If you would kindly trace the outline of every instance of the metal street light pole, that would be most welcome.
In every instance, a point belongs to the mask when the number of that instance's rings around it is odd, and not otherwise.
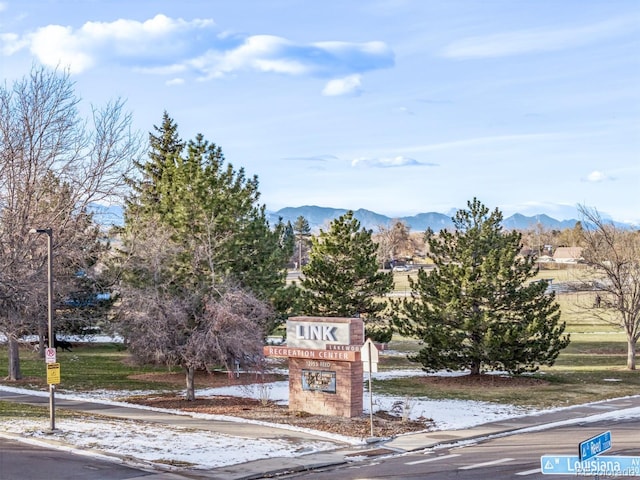
[[[48,274],[48,344],[49,348],[55,348],[54,338],[53,321],[53,253],[52,249],[53,237],[53,232],[51,228],[45,229],[31,229],[29,233],[47,234],[47,240],[48,266],[47,270]],[[49,384],[50,399],[49,403],[50,409],[50,427],[52,431],[55,430],[55,388],[54,384]]]

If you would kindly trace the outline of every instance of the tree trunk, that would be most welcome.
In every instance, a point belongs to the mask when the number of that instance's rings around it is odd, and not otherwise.
[[[633,338],[629,337],[628,339],[627,364],[627,368],[630,370],[636,370],[636,363],[635,359],[636,355],[636,343]]]
[[[8,355],[8,380],[14,381],[22,379],[22,376],[20,368],[19,347],[19,342],[15,337],[10,335],[8,344],[9,348]]]
[[[195,374],[195,368],[190,366],[191,367],[185,367],[186,379],[186,401],[195,401],[195,384],[194,380]]]
[[[45,348],[49,346],[45,343],[45,336],[47,335],[46,326],[42,325],[42,323],[41,322],[38,326],[38,349],[39,347],[38,353],[39,357],[43,359],[45,358]]]
[[[481,362],[479,361],[472,361],[471,365],[470,366],[470,375],[480,375]]]

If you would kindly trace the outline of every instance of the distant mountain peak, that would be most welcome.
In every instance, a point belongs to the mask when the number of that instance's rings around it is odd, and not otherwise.
[[[364,228],[375,231],[381,226],[389,227],[396,220],[404,221],[413,231],[424,231],[428,228],[434,231],[453,228],[452,218],[456,213],[446,214],[435,212],[418,213],[414,215],[401,217],[396,216],[390,217],[363,208],[354,210],[354,216]],[[312,231],[317,232],[321,228],[326,229],[331,221],[346,213],[347,209],[306,205],[298,207],[285,207],[275,212],[267,211],[267,218],[270,224],[275,225],[281,217],[285,223],[289,221],[294,224],[298,217],[302,216],[308,221]],[[522,230],[534,228],[538,224],[547,229],[561,230],[574,227],[578,220],[573,219],[559,221],[545,214],[540,214],[527,216],[520,213],[516,213],[502,220],[504,228]],[[92,203],[89,210],[93,213],[97,223],[106,227],[112,225],[123,226],[123,208],[118,205],[105,206]],[[632,228],[631,224],[613,222],[621,228]]]
[[[453,228],[452,215],[435,212],[429,212],[401,217],[391,217],[361,208],[353,211],[355,217],[364,228],[375,231],[381,226],[389,226],[396,220],[404,221],[413,231],[425,231],[429,228],[435,231]],[[269,220],[273,226],[281,217],[285,223],[289,221],[293,224],[298,217],[302,216],[308,221],[312,231],[317,231],[327,228],[330,222],[349,211],[348,209],[342,209],[309,205],[297,207],[286,207],[275,212],[268,212]],[[508,229],[526,230],[539,224],[548,229],[556,229],[560,230],[574,227],[577,221],[576,219],[559,221],[544,214],[528,216],[517,213],[503,220],[503,226]]]

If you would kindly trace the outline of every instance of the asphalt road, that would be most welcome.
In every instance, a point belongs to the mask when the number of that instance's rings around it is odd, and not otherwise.
[[[153,473],[109,461],[102,460],[91,456],[85,456],[63,451],[59,449],[52,449],[7,439],[0,437],[0,480],[94,480],[121,480],[147,477]]]
[[[612,449],[602,454],[609,456],[627,456],[640,457],[640,420],[634,420],[566,427],[542,431],[500,437],[465,446],[455,446],[439,449],[385,457],[379,457],[329,468],[323,470],[291,475],[286,478],[324,480],[338,478],[342,480],[354,479],[451,480],[474,480],[481,479],[504,480],[522,479],[533,480],[575,479],[577,474],[561,475],[541,474],[541,455],[561,455],[574,456],[578,454],[578,444],[605,431],[611,431]],[[593,479],[593,474],[582,477]]]

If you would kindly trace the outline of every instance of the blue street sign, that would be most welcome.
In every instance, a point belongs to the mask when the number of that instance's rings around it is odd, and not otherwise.
[[[580,475],[584,476],[589,475],[616,476],[640,476],[640,456],[635,457],[629,456],[597,456],[587,460],[581,461],[578,456],[546,455],[541,457],[541,474],[560,474],[564,475],[571,474],[575,476]]]
[[[598,455],[610,449],[611,449],[611,433],[608,431],[591,438],[579,444],[579,454],[580,460],[586,460]]]

